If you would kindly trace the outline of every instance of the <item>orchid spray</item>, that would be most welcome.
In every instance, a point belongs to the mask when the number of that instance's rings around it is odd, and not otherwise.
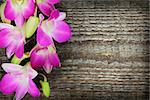
[[[59,58],[56,51],[55,44],[54,40],[59,43],[62,43],[67,41],[70,40],[72,34],[71,31],[70,26],[63,20],[67,17],[65,12],[61,12],[57,9],[54,6],[60,2],[60,0],[4,0],[6,1],[2,3],[0,7],[0,15],[1,19],[0,28],[0,48],[6,48],[6,54],[8,58],[10,61],[10,63],[3,63],[2,66],[3,69],[6,73],[2,78],[0,82],[0,91],[4,94],[11,94],[15,92],[15,96],[16,100],[21,100],[25,95],[27,93],[34,97],[40,96],[40,92],[37,86],[34,82],[33,80],[36,76],[40,75],[43,76],[44,80],[40,80],[35,83],[39,83],[42,85],[38,87],[42,89],[43,91],[42,95],[43,94],[47,97],[51,96],[50,95],[50,84],[49,84],[45,75],[41,73],[38,73],[37,69],[43,68],[44,69],[46,73],[50,73],[55,67],[59,67],[61,66]],[[32,47],[27,51],[25,49],[27,45],[30,42],[34,42]],[[37,41],[31,41],[35,39]],[[25,60],[28,59],[27,61]],[[24,62],[26,63],[21,63]]]

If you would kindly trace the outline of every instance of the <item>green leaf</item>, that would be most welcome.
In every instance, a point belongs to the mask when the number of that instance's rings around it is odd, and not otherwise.
[[[50,86],[48,82],[46,81],[44,81],[40,80],[41,86],[42,86],[43,94],[47,97],[51,96],[50,95]]]
[[[37,28],[39,24],[40,20],[38,17],[32,16],[28,19],[28,20],[25,25],[25,28],[26,38],[29,38],[33,35]]]

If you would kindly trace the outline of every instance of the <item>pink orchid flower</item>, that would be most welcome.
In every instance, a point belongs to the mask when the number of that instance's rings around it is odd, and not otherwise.
[[[36,0],[38,6],[40,10],[44,15],[49,16],[50,16],[50,15],[53,9],[54,10],[55,9],[54,4],[58,3],[61,1],[59,0]]]
[[[40,96],[40,93],[36,85],[33,81],[32,79],[34,79],[37,75],[38,73],[33,69],[29,66],[22,66],[14,64],[7,63],[3,63],[5,64],[2,64],[2,68],[7,72],[7,74],[3,76],[2,80],[0,82],[0,91],[4,94],[11,94],[15,92],[16,92],[16,100],[19,100],[23,98],[27,92],[32,96],[34,97],[39,96]]]
[[[64,21],[63,22],[64,18],[65,20],[66,14],[62,12],[57,11],[59,10],[54,10],[53,12],[52,10],[51,16],[48,20],[44,20],[43,22],[43,18],[44,19],[42,15],[40,15],[41,19],[41,22],[38,28],[37,33],[37,38],[36,36],[38,44],[42,46],[47,46],[51,44],[53,44],[53,42],[52,38],[55,38],[53,39],[60,43],[68,41],[71,37],[71,30],[69,25]]]
[[[15,52],[15,55],[19,58],[21,58],[23,56],[24,52],[24,41],[25,39],[23,29],[21,29],[17,27],[15,27],[9,24],[4,23],[0,23],[0,48],[7,48],[6,51],[6,53],[9,59]]]
[[[6,6],[4,12],[6,18],[10,20],[15,20],[16,24],[18,24],[18,26],[22,26],[25,20],[26,19],[27,19],[34,14],[35,8],[35,1],[33,0],[6,0]]]
[[[49,73],[50,73],[53,67],[61,66],[60,65],[60,61],[56,52],[55,48],[53,46],[45,47],[37,46],[31,51],[30,56],[30,58],[31,66],[36,69],[39,68],[43,67],[46,72]]]

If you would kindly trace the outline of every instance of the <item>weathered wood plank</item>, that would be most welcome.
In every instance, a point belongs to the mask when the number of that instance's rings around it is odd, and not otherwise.
[[[35,99],[43,100],[47,99],[58,100],[108,100],[148,100],[149,92],[149,9],[148,0],[83,0],[62,0],[62,3],[59,8],[60,9],[67,12],[67,22],[71,25],[73,33],[73,37],[69,42],[61,44],[57,44],[58,53],[62,63],[62,67],[58,69],[54,69],[51,74],[47,75],[51,84],[51,89],[52,95],[49,99],[42,96]],[[1,48],[0,57],[0,63],[5,62],[9,62],[3,50]],[[12,96],[8,96],[0,95],[0,99],[4,100],[12,98]],[[24,99],[32,99],[28,94]],[[0,73],[3,73],[2,69]]]

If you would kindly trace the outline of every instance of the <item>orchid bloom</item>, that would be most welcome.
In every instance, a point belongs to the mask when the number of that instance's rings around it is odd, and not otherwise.
[[[40,10],[44,15],[49,16],[50,16],[50,15],[53,9],[54,10],[55,9],[54,4],[58,3],[61,1],[59,0],[36,0],[36,2]]]
[[[22,26],[25,20],[26,19],[27,19],[34,14],[35,8],[35,0],[6,0],[6,6],[4,12],[6,18],[10,20],[15,20],[16,24],[18,24],[18,26]]]
[[[36,36],[38,44],[42,46],[47,46],[53,44],[53,42],[52,38],[55,38],[53,39],[60,43],[68,41],[71,37],[71,30],[69,25],[64,21],[63,22],[64,18],[65,20],[66,14],[62,12],[57,11],[59,10],[54,10],[53,12],[52,10],[51,17],[47,20],[42,20],[44,19],[42,15],[40,15],[41,19],[41,22],[38,28],[37,33],[37,38]]]
[[[17,27],[15,27],[9,24],[1,23],[0,24],[0,48],[7,48],[6,51],[7,57],[10,58],[15,52],[15,55],[19,58],[21,58],[23,56],[24,52],[24,41],[25,41],[23,29],[21,29]]]
[[[10,58],[15,52],[15,54],[18,58],[22,58],[22,57],[24,53],[24,49],[25,37],[28,38],[29,38],[33,35],[37,28],[39,23],[39,18],[31,16],[28,20],[24,25],[23,27],[15,26],[13,26],[9,24],[4,23],[0,23],[0,48],[7,48],[6,51],[7,57]]]
[[[4,94],[11,94],[15,92],[16,92],[16,100],[20,100],[24,97],[27,92],[32,96],[34,97],[39,96],[40,96],[40,93],[36,85],[33,81],[32,79],[34,79],[37,75],[38,73],[33,69],[31,68],[33,67],[27,66],[22,66],[14,64],[7,63],[3,63],[5,64],[2,64],[2,68],[8,73],[6,74],[5,74],[0,82],[0,91]]]
[[[36,69],[36,68],[40,68],[43,67],[46,72],[49,73],[50,73],[53,67],[61,66],[60,65],[60,61],[56,52],[55,48],[52,46],[45,47],[37,46],[31,51],[30,56],[30,58],[31,66]]]

